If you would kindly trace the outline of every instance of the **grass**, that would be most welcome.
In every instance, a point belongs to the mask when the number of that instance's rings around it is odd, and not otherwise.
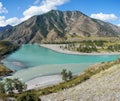
[[[0,76],[4,76],[13,72],[13,71],[7,68],[2,64],[0,64]]]
[[[112,38],[107,37],[109,38],[104,37],[106,38],[101,38],[103,39],[99,38],[100,39],[88,38],[86,39],[84,38],[79,41],[75,42],[71,42],[67,43],[66,44],[65,46],[61,46],[62,48],[67,49],[71,51],[75,51],[79,52],[90,53],[94,52],[98,53],[111,52],[119,52],[120,50],[120,42],[119,38],[111,37]]]
[[[18,48],[18,46],[11,43],[12,42],[4,41],[0,41],[0,60],[4,58],[3,57],[7,55],[8,54],[9,54],[14,51]],[[12,73],[12,71],[4,66],[1,62],[0,64],[0,76],[4,76],[10,73]]]
[[[88,41],[86,40],[93,40],[91,41],[95,40],[98,40],[109,41],[113,40],[111,41],[118,40],[118,37],[96,37],[98,36],[94,37],[96,36],[93,36],[89,37],[76,37],[67,39],[67,41],[74,41],[72,42],[77,41],[79,42],[84,40]]]
[[[66,36],[68,37],[64,39],[58,39],[51,42],[45,40],[41,43],[48,44],[60,44],[73,43],[78,43],[85,40],[85,41],[92,40],[90,41],[98,40],[109,41],[116,42],[114,41],[119,41],[120,43],[119,38],[120,37],[100,37],[96,36],[86,37],[77,36],[71,37],[71,35],[67,34]]]

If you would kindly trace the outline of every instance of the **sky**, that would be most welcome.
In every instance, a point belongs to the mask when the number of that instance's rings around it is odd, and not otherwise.
[[[120,26],[120,0],[0,0],[0,26],[4,26],[9,24],[14,26],[26,20],[35,15],[38,15],[43,14],[53,9],[57,10],[68,11],[68,10],[71,11],[77,10],[80,11],[85,14],[93,18],[99,19],[104,21],[109,22],[116,25]]]

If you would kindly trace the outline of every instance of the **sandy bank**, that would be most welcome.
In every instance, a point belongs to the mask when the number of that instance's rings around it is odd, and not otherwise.
[[[58,84],[61,82],[63,82],[63,81],[60,75],[52,75],[48,76],[38,77],[36,78],[26,82],[27,86],[27,90],[33,89],[42,88],[53,85]]]
[[[68,54],[81,55],[119,55],[120,53],[120,52],[109,52],[95,53],[97,52],[89,53],[85,53],[73,51],[68,51],[70,50],[60,48],[60,46],[64,46],[66,44],[40,44],[40,46],[50,49],[57,52]]]

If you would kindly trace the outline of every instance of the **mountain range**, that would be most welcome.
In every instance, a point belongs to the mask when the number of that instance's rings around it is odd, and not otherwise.
[[[1,33],[8,29],[12,28],[12,26],[11,25],[7,25],[3,27],[0,27],[0,33]]]
[[[91,18],[88,16],[79,11],[65,11],[53,10],[41,15],[37,15],[32,17],[26,21],[5,31],[0,34],[0,40],[7,40],[12,41],[19,44],[34,43],[50,42],[54,42],[59,40],[64,41],[68,39],[70,37],[88,37],[92,36],[103,37],[119,36],[117,35],[120,34],[120,27],[117,26],[103,21]]]

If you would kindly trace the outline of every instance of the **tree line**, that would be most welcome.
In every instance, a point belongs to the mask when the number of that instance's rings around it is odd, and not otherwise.
[[[26,90],[27,86],[26,84],[21,82],[20,80],[16,78],[14,79],[7,78],[2,82],[0,82],[0,94],[4,94],[3,93],[7,94],[20,93],[21,93]]]

